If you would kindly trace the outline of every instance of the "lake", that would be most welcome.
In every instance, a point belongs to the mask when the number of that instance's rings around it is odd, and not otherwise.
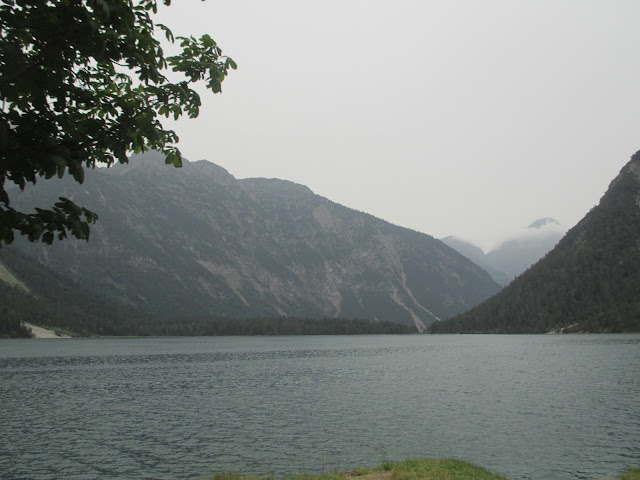
[[[488,336],[462,335],[144,338],[102,339],[0,340],[0,479],[191,479],[221,471],[282,475],[343,470],[409,457],[456,457],[476,463],[515,479],[592,479],[610,476],[640,461],[640,335],[572,335]]]

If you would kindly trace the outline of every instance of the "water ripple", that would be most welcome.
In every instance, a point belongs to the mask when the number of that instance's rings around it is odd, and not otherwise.
[[[453,456],[473,461],[517,479],[593,479],[611,475],[640,459],[640,335],[568,336],[420,336],[103,339],[56,341],[7,341],[0,343],[0,479],[11,479],[177,479],[196,478],[215,471],[228,470],[264,474],[316,473],[414,456]]]

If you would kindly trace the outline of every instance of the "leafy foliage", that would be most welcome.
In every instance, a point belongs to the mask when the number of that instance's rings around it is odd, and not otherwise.
[[[498,294],[466,313],[431,326],[433,333],[543,333],[551,331],[571,332],[576,331],[601,332],[640,331],[640,216],[640,152],[637,152],[613,182],[599,204],[571,229],[552,251]]]
[[[175,38],[168,27],[153,22],[151,15],[157,11],[157,0],[101,0],[33,2],[28,0],[6,0],[0,6],[0,172],[0,244],[13,242],[15,230],[31,240],[52,243],[55,237],[62,239],[69,233],[79,239],[89,239],[89,224],[96,221],[98,215],[62,197],[49,209],[36,208],[34,213],[24,213],[11,207],[7,181],[17,184],[21,190],[41,177],[47,179],[67,173],[80,183],[84,181],[84,168],[102,164],[109,166],[116,162],[127,163],[127,152],[137,153],[151,149],[163,151],[168,165],[182,166],[177,134],[162,127],[161,117],[198,117],[201,100],[191,85],[202,80],[216,94],[229,70],[237,68],[233,60],[225,56],[211,37],[178,37],[182,51],[176,55],[166,57],[155,34],[158,29],[172,42]],[[182,75],[183,81],[171,82],[163,73],[169,69]],[[171,0],[162,0],[168,6]]]

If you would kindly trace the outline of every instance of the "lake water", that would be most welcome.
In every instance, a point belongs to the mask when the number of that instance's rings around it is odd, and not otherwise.
[[[452,336],[239,337],[35,340],[0,340],[0,479],[191,479],[223,470],[279,475],[343,470],[409,457],[455,457],[468,460],[516,479],[589,479],[606,477],[640,461],[640,335]]]

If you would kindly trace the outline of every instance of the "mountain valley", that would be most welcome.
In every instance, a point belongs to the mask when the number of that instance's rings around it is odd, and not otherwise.
[[[432,325],[431,331],[437,333],[516,333],[640,331],[640,152],[637,152],[612,182],[598,205],[562,238],[555,248],[496,295],[471,310],[453,318]]]

